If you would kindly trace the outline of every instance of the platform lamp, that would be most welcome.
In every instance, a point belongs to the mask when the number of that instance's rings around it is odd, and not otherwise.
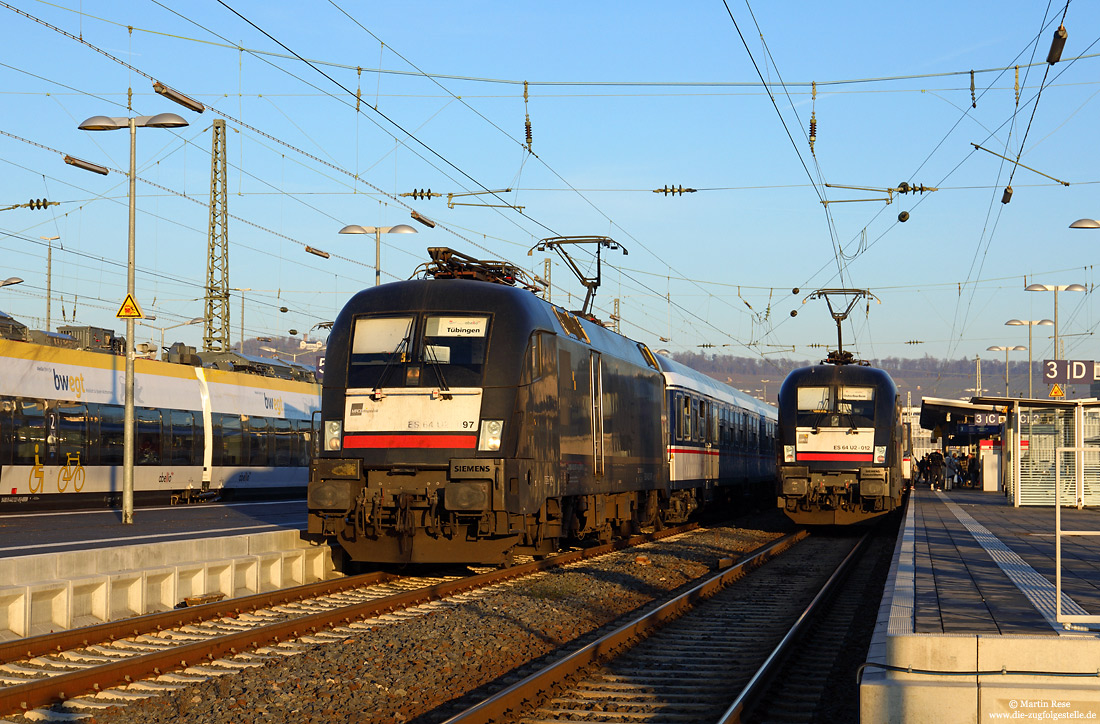
[[[136,166],[136,128],[177,128],[189,126],[188,122],[175,113],[162,113],[151,116],[114,117],[94,116],[87,119],[77,127],[82,130],[101,131],[129,129],[130,139],[127,293],[132,300],[135,288]],[[133,523],[133,504],[134,484],[133,477],[135,432],[134,427],[134,319],[129,317],[126,322],[125,392],[124,427],[122,523],[128,525]],[[201,112],[205,109],[202,104],[156,82],[153,90],[193,111]]]
[[[24,279],[17,277],[10,277],[0,281],[0,287],[1,287],[23,283]]]
[[[1069,225],[1069,228],[1080,229],[1100,229],[1100,221],[1093,219],[1083,218],[1075,221]]]
[[[1009,396],[1009,374],[1008,370],[1009,358],[1009,352],[1014,351],[1026,351],[1029,349],[1021,345],[1014,346],[993,346],[987,347],[987,351],[1004,351],[1006,359],[1005,370],[1005,394],[1006,400]]]
[[[1059,285],[1036,284],[1025,286],[1026,291],[1054,291],[1054,352],[1053,357],[1055,360],[1060,359],[1058,317],[1058,291],[1067,291],[1084,292],[1088,289],[1083,285],[1079,284]]]
[[[338,232],[342,234],[374,234],[376,238],[376,243],[375,286],[380,285],[380,236],[384,233],[418,233],[416,229],[406,224],[399,224],[394,226],[384,227],[362,226],[353,224],[344,227]]]
[[[1032,378],[1033,378],[1032,341],[1032,327],[1037,325],[1042,326],[1053,326],[1054,322],[1050,319],[1034,320],[1026,320],[1012,319],[1004,323],[1008,326],[1027,326],[1029,335],[1028,352],[1028,380],[1029,384],[1028,391],[1028,398],[1034,400]]]

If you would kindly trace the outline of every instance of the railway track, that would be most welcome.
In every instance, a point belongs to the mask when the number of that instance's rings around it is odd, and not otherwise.
[[[789,655],[776,661],[770,684],[763,684],[743,718],[746,722],[757,722],[803,724],[814,721],[859,721],[859,689],[856,675],[870,642],[879,601],[889,571],[897,529],[896,520],[894,525],[884,524],[871,531],[866,554],[855,561],[843,584],[821,607],[820,614],[807,624],[806,629],[790,647]]]
[[[804,624],[859,557],[859,552],[867,538],[812,536],[803,531],[781,538],[733,568],[716,575],[548,667],[447,720],[446,724],[505,721],[538,724],[554,722],[739,722],[746,704],[753,701],[782,657],[783,646],[797,637],[797,628]]]
[[[49,718],[59,713],[93,712],[244,669],[260,666],[274,658],[292,655],[313,644],[338,641],[360,630],[359,619],[372,618],[372,626],[423,614],[453,599],[478,595],[489,586],[684,532],[696,526],[688,525],[580,551],[565,553],[540,561],[468,576],[404,577],[386,573],[373,573],[141,617],[0,644],[0,716],[22,713],[30,718]]]

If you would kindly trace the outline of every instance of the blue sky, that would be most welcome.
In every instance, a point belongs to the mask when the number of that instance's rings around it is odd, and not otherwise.
[[[178,112],[189,128],[138,130],[137,298],[154,321],[139,330],[138,341],[159,341],[160,329],[204,314],[212,120],[224,116],[228,127],[230,286],[244,290],[244,336],[284,336],[332,319],[351,294],[373,283],[374,238],[336,234],[343,225],[413,224],[420,234],[382,236],[382,281],[409,278],[431,245],[513,262],[541,275],[545,253],[526,254],[542,237],[603,234],[630,252],[606,251],[595,313],[606,320],[619,298],[623,333],[660,348],[816,359],[837,335],[824,303],[802,300],[816,288],[868,288],[882,303],[858,304],[844,330],[845,344],[863,358],[935,356],[1004,358],[987,346],[1027,344],[1027,330],[1004,321],[1054,317],[1053,294],[1024,292],[1025,283],[1085,284],[1090,292],[1059,294],[1059,323],[1068,359],[1097,359],[1094,253],[1100,232],[1067,229],[1077,217],[1100,217],[1098,123],[1100,9],[1089,3],[926,3],[562,3],[134,2],[4,0],[0,65],[0,208],[46,197],[60,206],[0,211],[5,276],[20,276],[25,283],[0,289],[0,307],[36,329],[45,326],[47,248],[42,236],[61,236],[53,255],[51,327],[70,322],[124,329],[114,315],[125,294],[128,140],[125,132],[89,133],[76,128],[89,115],[127,115],[126,90],[133,87],[133,113]],[[556,258],[552,273],[554,302],[579,309],[584,290]],[[148,75],[211,106],[201,116],[154,95]],[[1060,64],[1043,63],[1064,11],[1068,38]],[[512,192],[452,199],[524,207],[448,206],[447,195],[508,188]],[[105,178],[61,163],[65,153],[115,169]],[[940,189],[876,202],[903,181]],[[200,345],[202,325],[171,328],[167,337]],[[241,292],[231,293],[231,339],[241,336]],[[1035,333],[1034,358],[1051,356],[1047,326]],[[680,197],[652,193],[667,184],[699,189]],[[444,197],[418,201],[398,194],[429,188]],[[409,220],[412,209],[439,222],[430,230]],[[806,139],[811,114],[818,120],[813,154]],[[533,131],[532,154],[523,147],[526,115]],[[306,244],[332,254],[328,260],[304,252]],[[1014,193],[1008,206],[1000,202],[1010,178]]]

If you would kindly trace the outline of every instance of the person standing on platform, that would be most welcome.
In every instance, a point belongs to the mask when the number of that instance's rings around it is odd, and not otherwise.
[[[930,489],[935,490],[942,486],[944,480],[945,462],[943,454],[939,450],[935,450],[929,454],[929,477]]]

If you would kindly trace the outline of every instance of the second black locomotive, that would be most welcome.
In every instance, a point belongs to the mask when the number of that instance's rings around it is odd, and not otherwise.
[[[895,384],[887,372],[853,361],[849,353],[834,353],[821,364],[796,369],[786,377],[779,392],[778,479],[778,504],[793,521],[802,524],[843,525],[864,522],[899,507],[904,486],[901,470],[903,432],[900,402]]]

